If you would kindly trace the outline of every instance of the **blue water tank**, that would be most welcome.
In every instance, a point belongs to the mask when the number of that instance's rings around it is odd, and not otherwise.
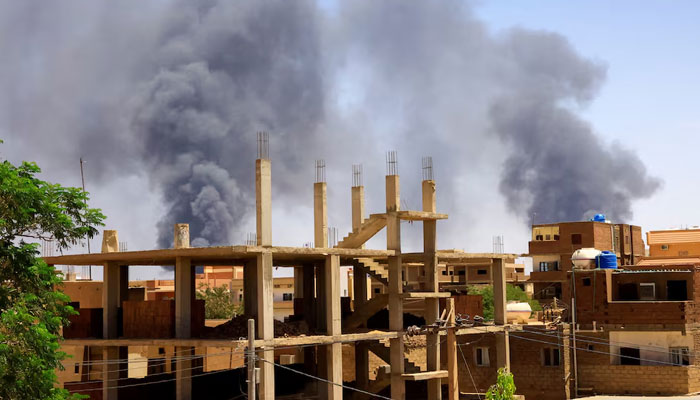
[[[593,217],[592,221],[599,222],[604,222],[606,221],[606,217],[605,214],[597,214]]]
[[[596,258],[596,263],[598,268],[605,269],[617,269],[617,258],[614,252],[608,251],[602,251]]]

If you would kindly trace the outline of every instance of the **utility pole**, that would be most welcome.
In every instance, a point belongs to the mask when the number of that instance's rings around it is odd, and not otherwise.
[[[80,168],[82,185],[82,189],[84,193],[86,192],[85,187],[85,183],[83,167],[84,162],[81,156],[80,158]],[[90,246],[90,240],[88,236],[86,236],[87,245],[88,253],[89,254],[91,253]],[[88,266],[88,276],[89,280],[92,280],[91,267],[92,266]]]
[[[572,297],[571,301],[572,317],[572,331],[573,355],[574,383],[575,390],[574,393],[574,398],[578,398],[578,382],[577,363],[577,359],[576,328],[576,287],[575,270],[576,266],[572,263]]]
[[[254,363],[255,355],[255,319],[248,319],[248,338],[247,357],[248,379],[248,399],[252,400],[256,400],[256,386],[255,361]]]

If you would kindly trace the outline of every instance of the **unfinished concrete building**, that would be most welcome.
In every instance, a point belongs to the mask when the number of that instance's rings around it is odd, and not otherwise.
[[[100,381],[83,378],[83,386],[71,386],[72,391],[89,395],[99,393],[104,400],[155,395],[159,398],[229,398],[245,385],[245,369],[206,372],[202,367],[208,348],[215,348],[237,359],[242,359],[248,341],[238,336],[219,340],[200,337],[199,305],[195,299],[195,266],[243,265],[245,314],[256,321],[255,359],[258,369],[258,398],[265,399],[291,397],[341,399],[345,395],[361,398],[380,392],[393,399],[416,398],[440,399],[446,392],[448,399],[456,399],[459,393],[457,338],[469,334],[491,335],[496,347],[495,366],[509,367],[508,327],[505,315],[506,259],[515,257],[508,254],[439,252],[437,245],[437,222],[448,217],[436,210],[436,185],[431,175],[422,181],[422,210],[401,210],[400,189],[395,153],[388,155],[386,182],[386,209],[366,217],[363,185],[356,179],[350,192],[352,205],[352,231],[333,248],[328,248],[326,182],[321,173],[313,184],[315,248],[273,246],[272,217],[271,162],[267,154],[267,141],[260,136],[255,168],[257,245],[190,248],[188,225],[178,223],[174,229],[174,247],[170,249],[119,252],[116,231],[105,231],[102,253],[48,257],[44,260],[51,265],[104,265],[104,277],[101,311],[101,337],[67,339],[63,346],[83,346],[92,353],[100,353]],[[123,316],[128,297],[128,266],[171,265],[175,267],[175,299],[160,302],[172,304],[174,337],[157,334],[142,338],[125,335],[130,325],[139,323]],[[458,326],[450,293],[439,291],[438,264],[477,263],[487,268],[494,284],[495,323],[476,326]],[[310,327],[309,335],[298,336],[276,335],[273,314],[273,266],[294,267],[296,295],[303,297],[302,310],[295,310]],[[411,333],[425,336],[425,366],[420,370],[406,360],[405,344],[404,301],[417,299],[424,302],[426,326]],[[167,368],[140,378],[127,377],[129,347],[174,348],[174,356],[166,359]],[[423,252],[402,253],[401,221],[417,221],[423,224]],[[341,265],[354,268],[353,292],[355,301],[350,312],[342,316],[339,272]],[[366,328],[367,318],[388,307],[388,329],[370,330]],[[364,244],[382,229],[386,229],[386,249],[365,249]],[[419,285],[408,286],[401,270],[408,264],[421,270]],[[368,276],[388,287],[386,294],[368,299]],[[390,367],[375,375],[370,369],[370,355],[381,358]],[[291,351],[299,355],[293,368],[280,364],[280,356]],[[354,369],[354,382],[343,381],[344,369]],[[352,362],[346,362],[343,345],[351,345]],[[153,360],[165,359],[155,351]],[[377,344],[388,340],[388,349]]]

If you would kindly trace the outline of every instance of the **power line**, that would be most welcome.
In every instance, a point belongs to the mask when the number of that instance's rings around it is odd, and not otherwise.
[[[197,369],[202,368],[202,366],[193,367],[184,369],[178,369],[171,371],[167,371],[163,372],[147,374],[146,376],[138,378],[134,378],[126,377],[109,380],[112,381],[120,381],[132,379],[144,379],[145,377],[149,377],[163,375],[167,375],[175,373],[178,370],[182,371],[193,370]],[[71,385],[90,384],[94,383],[91,381],[84,382],[71,382]],[[127,371],[130,369],[120,369],[122,370],[110,371],[108,372],[116,372]],[[241,360],[246,357],[238,357],[234,360]],[[160,380],[155,382],[149,382],[152,383],[160,383]],[[232,368],[223,370],[233,370]],[[148,366],[145,368],[149,368],[153,366]],[[165,365],[168,363],[160,364],[161,365]],[[78,391],[83,389],[75,389]]]
[[[108,387],[105,389],[118,389],[130,387],[143,386],[151,384],[157,384],[174,381],[178,379],[177,377],[171,379],[155,381],[156,382],[147,382],[125,385]],[[184,379],[192,379],[200,377],[233,370],[229,368],[229,369],[207,372],[191,376]],[[94,388],[92,389],[83,389],[73,390],[69,393],[75,393],[93,391],[102,390],[106,388]],[[196,369],[201,367],[192,367],[194,368],[180,369],[180,371],[184,371]]]
[[[669,353],[668,348],[657,346],[644,345],[630,342],[607,340],[603,338],[596,338],[588,336],[583,336],[577,335],[577,340],[586,343],[600,344],[607,345],[616,345],[623,344],[632,345],[653,352],[668,354]],[[529,333],[549,336],[553,335],[548,333],[542,332],[536,332],[532,330],[525,330],[524,328],[523,332],[527,332]],[[691,352],[689,350],[689,354],[696,355],[700,353],[695,351]],[[591,339],[600,339],[598,340],[585,340],[580,338]],[[617,346],[620,347],[625,347],[623,346]],[[658,349],[660,350],[653,350]]]
[[[342,388],[351,390],[371,396],[383,399],[391,400],[391,398],[383,396],[373,393],[362,390],[330,381],[310,374],[300,371],[294,369],[271,361],[256,357],[259,360],[273,365],[296,373],[314,379],[337,386],[339,386]]]
[[[463,352],[461,347],[457,345],[457,347],[460,351],[461,355],[466,367],[472,382],[474,386],[474,388],[479,400],[481,400],[480,394],[470,369],[469,365]],[[472,342],[468,344],[472,344],[476,342]]]

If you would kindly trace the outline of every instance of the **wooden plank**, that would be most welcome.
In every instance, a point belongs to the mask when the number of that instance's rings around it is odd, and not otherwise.
[[[440,379],[448,377],[448,370],[439,370],[437,371],[430,371],[415,373],[405,373],[400,376],[405,380],[414,381],[419,381],[433,379]]]

